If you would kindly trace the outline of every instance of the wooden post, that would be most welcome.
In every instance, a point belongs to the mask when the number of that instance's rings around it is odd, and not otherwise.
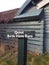
[[[27,55],[27,38],[18,38],[18,65],[26,65]]]

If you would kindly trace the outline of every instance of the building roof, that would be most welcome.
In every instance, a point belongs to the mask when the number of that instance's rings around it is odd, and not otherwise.
[[[32,17],[32,19],[34,19],[39,16],[40,16],[40,15],[43,10],[44,9],[40,9],[36,10],[33,10],[22,14],[18,16],[15,16],[14,19],[16,19],[27,18]]]
[[[37,4],[37,9],[39,9],[48,4],[49,2],[49,0],[42,0],[41,2]]]
[[[15,9],[11,10],[2,12],[0,12],[0,22],[8,22],[13,19],[13,18],[19,9]]]
[[[28,5],[30,8],[30,3],[33,5],[35,5],[35,2],[40,1],[42,0],[26,0],[26,1],[22,6],[17,13],[17,15],[20,15],[24,10]]]
[[[26,1],[22,6],[17,13],[17,15],[23,14],[21,13],[23,12],[24,14],[25,9],[26,11],[26,6],[28,9],[30,7],[30,3],[33,5],[31,6],[36,5],[37,5],[37,9],[38,9],[44,6],[49,3],[49,0],[26,0]],[[42,3],[42,4],[41,5],[41,3]],[[27,7],[27,6],[28,6],[29,7]]]
[[[30,0],[26,0],[25,2],[16,14],[16,15],[20,15],[21,13],[25,8],[26,6],[27,8],[27,5],[32,1]]]

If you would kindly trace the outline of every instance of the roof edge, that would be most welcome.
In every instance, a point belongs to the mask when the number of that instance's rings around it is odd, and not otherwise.
[[[22,6],[19,10],[16,15],[20,15],[21,13],[27,5],[31,2],[32,4],[36,4],[33,2],[31,1],[33,0],[27,0]]]
[[[37,4],[37,9],[39,9],[43,7],[49,3],[49,0],[45,0],[41,1],[41,2]]]

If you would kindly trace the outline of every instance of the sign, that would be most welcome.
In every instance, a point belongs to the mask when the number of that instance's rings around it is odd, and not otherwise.
[[[14,38],[14,37],[18,38],[22,37],[22,38],[26,37],[24,38],[31,38],[35,37],[35,31],[23,31],[17,30],[13,32],[9,32],[7,35],[8,38]]]

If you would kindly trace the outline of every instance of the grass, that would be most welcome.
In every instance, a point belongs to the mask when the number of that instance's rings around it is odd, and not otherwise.
[[[36,56],[38,55],[35,55],[35,56],[29,53],[27,53],[27,65],[49,65],[49,54],[44,54]],[[18,60],[18,56],[15,54],[14,54],[8,58],[10,58],[11,59],[7,60],[4,58],[6,56],[7,58],[9,54],[8,54],[6,55],[1,58],[0,59],[1,60],[0,63],[2,60],[2,64],[1,62],[0,65],[19,65],[17,64]]]
[[[4,55],[4,56],[0,58],[0,65],[17,65],[17,63],[18,57],[16,53],[15,53],[11,55],[11,52],[9,52],[9,53]]]
[[[27,65],[49,65],[49,55],[47,54],[40,55],[38,56],[34,56],[31,54],[27,54]]]
[[[0,65],[17,65],[17,58],[16,53],[14,56],[13,54],[13,58],[12,56],[9,60],[2,60],[2,63],[1,61]]]

